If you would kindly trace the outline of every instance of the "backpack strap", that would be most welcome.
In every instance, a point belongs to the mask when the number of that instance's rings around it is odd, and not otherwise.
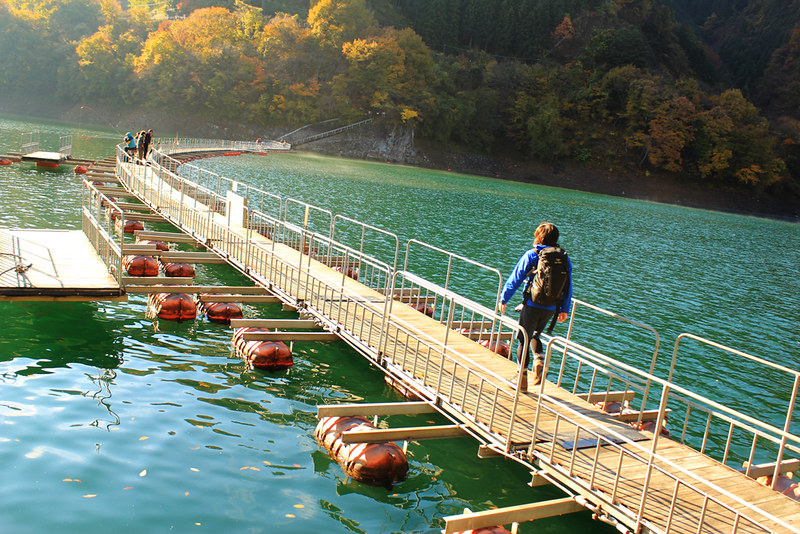
[[[547,335],[552,335],[554,327],[555,327],[557,320],[561,310],[561,306],[560,303],[556,305],[556,309],[554,314],[550,322],[550,324],[547,330]]]
[[[550,322],[547,332],[548,335],[552,335],[553,330],[557,322],[559,314],[561,313],[561,300],[556,304],[556,309],[554,314]],[[566,255],[566,251],[558,245],[554,246]],[[572,282],[569,279],[567,282],[568,283]]]

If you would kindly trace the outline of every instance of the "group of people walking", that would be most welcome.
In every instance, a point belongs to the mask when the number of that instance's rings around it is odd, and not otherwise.
[[[144,161],[148,154],[151,141],[152,140],[153,130],[149,129],[150,130],[143,130],[135,135],[130,132],[126,133],[123,140],[125,144],[125,150],[128,155],[142,161]]]

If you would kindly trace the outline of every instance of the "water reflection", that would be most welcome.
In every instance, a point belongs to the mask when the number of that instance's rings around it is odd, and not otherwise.
[[[111,407],[109,400],[112,396],[111,389],[111,385],[116,377],[116,371],[107,369],[95,376],[88,374],[85,375],[98,387],[96,391],[88,391],[84,392],[84,396],[97,400],[99,405],[104,407],[111,418],[110,420],[96,419],[90,423],[90,425],[107,430],[111,430],[111,428],[120,424],[120,417]]]

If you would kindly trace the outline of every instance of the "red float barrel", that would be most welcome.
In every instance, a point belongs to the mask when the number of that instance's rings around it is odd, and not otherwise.
[[[144,226],[142,222],[135,220],[130,219],[125,221],[124,230],[125,233],[133,233],[137,230],[144,230]],[[111,214],[114,215],[116,214]]]
[[[148,305],[151,313],[161,319],[179,322],[196,319],[197,309],[195,302],[189,295],[182,293],[159,293],[157,294],[151,294],[148,299]]]
[[[74,168],[74,172],[78,174],[86,174],[88,171],[88,167],[83,165],[79,165]]]
[[[157,276],[159,271],[159,264],[152,256],[140,255],[128,255],[123,257],[123,267],[130,276]]]
[[[359,276],[358,269],[349,266],[346,270],[346,276],[351,278],[357,281]],[[340,266],[334,266],[332,269],[337,272],[343,272],[343,268]]]
[[[479,333],[485,335],[487,338],[476,340],[480,345],[494,352],[503,357],[508,358],[510,351],[509,344],[501,340],[490,340],[491,333],[486,331],[482,331],[478,329],[458,328],[455,331],[468,337],[472,333]]]
[[[335,458],[349,476],[366,484],[377,486],[390,486],[394,483],[405,479],[409,468],[406,456],[402,449],[393,442],[363,443],[344,443],[341,437],[345,431],[374,430],[374,426],[363,416],[322,417],[315,430],[315,436],[325,447],[331,456]]]
[[[630,426],[634,427],[637,430],[641,431],[645,431],[654,433],[656,429],[656,425],[657,421],[653,420],[649,420],[638,423],[635,421],[630,422]],[[666,419],[661,429],[660,435],[670,438],[670,433],[666,426]]]
[[[136,243],[146,245],[155,245],[156,250],[163,251],[170,251],[169,246],[165,242],[161,241],[152,240],[146,239],[137,239]]]
[[[163,264],[165,275],[169,277],[195,277],[195,269],[191,264],[180,262],[168,262]]]
[[[293,359],[291,350],[285,343],[278,341],[246,341],[242,338],[245,333],[270,332],[270,329],[258,328],[239,328],[234,331],[232,343],[237,354],[245,359],[252,367],[261,369],[272,370],[280,370],[290,368],[293,364]]]
[[[800,485],[786,474],[780,474],[774,489],[780,493],[781,493],[796,501],[800,502]],[[763,476],[756,479],[758,483],[767,486],[772,487],[773,476],[769,475],[770,476]]]
[[[434,310],[432,306],[423,302],[415,303],[412,302],[407,304],[417,311],[429,317],[433,317],[434,313]]]
[[[479,344],[485,347],[503,357],[508,358],[510,352],[508,343],[500,340],[495,340],[490,342],[490,339],[483,339],[478,341]]]
[[[622,412],[624,408],[623,402],[617,401],[601,401],[594,404],[594,405],[603,411],[610,414],[618,414]]]
[[[12,164],[12,161],[8,159],[4,158],[0,158],[0,165],[6,166]]]
[[[204,314],[205,314],[209,321],[224,324],[230,324],[231,319],[236,319],[243,318],[243,314],[241,309],[236,303],[228,303],[216,302],[214,303],[201,303],[200,307]]]

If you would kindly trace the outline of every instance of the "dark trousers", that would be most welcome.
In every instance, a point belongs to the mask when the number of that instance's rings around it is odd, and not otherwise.
[[[525,305],[520,314],[519,323],[528,336],[529,342],[528,350],[522,355],[524,339],[520,333],[518,336],[518,349],[517,356],[524,359],[523,364],[523,368],[527,368],[531,347],[536,355],[542,354],[543,347],[540,338],[540,334],[546,327],[548,322],[556,311]]]

